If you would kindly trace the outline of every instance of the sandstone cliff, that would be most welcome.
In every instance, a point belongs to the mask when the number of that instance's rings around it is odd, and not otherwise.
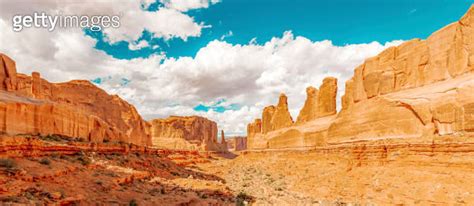
[[[110,141],[119,141],[141,145],[151,145],[151,140],[147,131],[148,125],[140,116],[134,107],[115,95],[110,95],[93,85],[88,81],[76,80],[63,83],[51,83],[41,78],[39,73],[35,72],[30,76],[16,73],[15,62],[4,54],[0,54],[0,131],[9,135],[24,134],[37,134],[42,135],[55,134],[70,137],[76,137],[95,142]]]
[[[354,75],[345,84],[345,93],[342,97],[342,110],[336,115],[336,101],[337,81],[333,78],[326,78],[319,90],[311,87],[307,89],[308,97],[298,117],[295,125],[285,124],[268,129],[268,116],[274,115],[276,109],[265,108],[262,119],[263,128],[259,121],[249,124],[248,141],[250,149],[280,148],[301,148],[329,144],[337,144],[346,142],[401,138],[432,138],[438,136],[468,136],[474,134],[474,9],[472,6],[467,13],[458,21],[451,24],[434,33],[425,40],[415,39],[404,43],[396,47],[390,47],[376,56],[369,58],[354,70]]]
[[[270,126],[271,124],[271,130],[276,130],[290,126],[294,123],[288,109],[287,97],[286,95],[282,93],[279,98],[278,104],[274,111],[272,116],[271,117]]]
[[[225,137],[224,130],[221,130],[221,139],[220,143],[223,144],[227,144],[226,141]]]
[[[472,120],[474,100],[474,76],[474,30],[474,11],[472,7],[460,20],[449,25],[434,33],[425,40],[414,39],[406,42],[399,46],[389,48],[378,55],[368,59],[356,69],[352,78],[346,82],[346,94],[342,97],[343,106],[342,110],[329,130],[328,138],[330,142],[353,141],[375,139],[379,138],[424,137],[431,135],[446,135],[450,134],[467,135],[472,131],[473,125]]]
[[[296,123],[299,124],[313,120],[319,118],[333,115],[337,113],[336,107],[337,85],[337,78],[329,77],[324,79],[322,84],[318,90],[312,86],[308,87],[306,91],[307,95],[307,98],[304,105],[299,114]]]
[[[155,147],[170,149],[185,150],[218,151],[226,151],[226,143],[221,143],[217,142],[217,134],[218,132],[216,123],[203,117],[195,116],[184,117],[172,116],[165,119],[155,119],[150,122],[151,127],[150,132],[151,130],[152,145]]]
[[[296,122],[298,124],[312,120],[316,118],[318,114],[318,95],[319,91],[315,88],[310,86],[306,90],[307,98],[302,109],[301,109]]]
[[[296,124],[293,124],[291,116],[288,110],[287,98],[284,94],[280,95],[279,102],[277,107],[271,106],[265,107],[262,114],[262,121],[256,118],[255,122],[248,125],[248,142],[247,146],[249,149],[282,148],[303,148],[324,145],[328,129],[335,117],[336,111],[337,79],[330,77],[324,79],[322,84],[319,90],[313,87],[307,87],[307,98],[305,103],[298,116]]]
[[[247,139],[246,137],[242,137],[239,136],[235,137],[231,137],[226,140],[227,146],[228,149],[232,151],[239,151],[246,150],[247,148]]]

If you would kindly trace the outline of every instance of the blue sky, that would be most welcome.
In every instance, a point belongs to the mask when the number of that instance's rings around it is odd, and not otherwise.
[[[346,0],[333,0],[329,1],[315,0],[294,0],[290,1],[282,0],[222,0],[221,2],[204,9],[191,10],[184,13],[194,18],[196,22],[202,22],[212,27],[203,29],[200,37],[190,37],[185,41],[179,38],[165,40],[161,38],[152,38],[149,32],[145,31],[139,40],[146,40],[152,45],[160,45],[155,49],[149,47],[135,51],[128,50],[128,43],[124,41],[112,44],[103,41],[103,35],[99,33],[86,32],[91,36],[99,40],[96,47],[119,59],[129,59],[139,57],[147,57],[153,53],[165,52],[168,57],[194,56],[199,49],[205,46],[212,40],[219,39],[231,32],[232,36],[227,36],[224,40],[233,44],[246,44],[254,38],[260,43],[265,42],[276,36],[280,36],[285,31],[290,30],[296,35],[300,35],[314,41],[327,39],[340,46],[348,44],[368,43],[373,41],[384,42],[400,39],[425,38],[434,31],[460,18],[469,7],[472,2],[467,0],[396,0],[387,0],[383,1],[367,0],[356,1]],[[153,11],[163,6],[160,2],[151,5],[149,9]]]

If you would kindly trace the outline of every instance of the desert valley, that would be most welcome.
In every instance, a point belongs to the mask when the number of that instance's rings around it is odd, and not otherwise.
[[[474,201],[474,93],[474,6],[461,19],[436,31],[425,40],[414,39],[389,48],[354,68],[353,76],[345,83],[345,92],[341,97],[342,109],[337,110],[338,79],[327,76],[318,88],[308,86],[306,100],[297,117],[292,117],[288,108],[288,98],[283,92],[273,105],[265,107],[258,118],[248,124],[246,137],[228,137],[215,121],[199,116],[172,116],[161,119],[145,120],[132,105],[116,95],[110,95],[87,80],[77,80],[61,83],[50,83],[37,72],[28,75],[17,73],[15,60],[2,53],[0,58],[0,205],[42,205],[46,204],[75,205],[324,205],[472,205]]]

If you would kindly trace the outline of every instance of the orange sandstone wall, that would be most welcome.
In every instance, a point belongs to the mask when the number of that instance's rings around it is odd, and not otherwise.
[[[150,121],[151,129],[152,144],[154,147],[158,147],[170,149],[189,150],[218,151],[226,151],[226,143],[217,143],[217,134],[218,132],[216,123],[203,117],[195,116],[182,117],[172,116],[165,119],[155,119]]]
[[[322,84],[319,89],[312,87],[307,87],[307,98],[304,105],[299,114],[295,124],[288,110],[287,98],[285,94],[281,94],[277,106],[269,106],[264,108],[262,115],[262,119],[256,119],[255,122],[248,125],[247,141],[249,149],[272,149],[295,148],[304,148],[324,145],[326,140],[327,131],[335,116],[336,110],[337,78],[328,77],[324,79]]]
[[[296,123],[292,125],[287,119],[275,127],[272,121],[276,113],[283,113],[284,107],[265,107],[262,118],[248,125],[248,145],[249,149],[302,148],[328,144],[337,144],[348,142],[400,138],[432,138],[436,136],[474,136],[474,5],[460,20],[449,25],[432,34],[427,40],[414,39],[395,47],[390,47],[376,56],[366,59],[363,64],[355,68],[353,77],[345,83],[345,93],[342,97],[342,110],[336,115],[335,99],[337,88],[337,81],[333,78],[326,78],[319,90],[310,86],[307,90],[307,99],[298,116]]]
[[[238,151],[246,150],[247,148],[247,137],[243,137],[237,136],[239,137],[231,137],[226,140],[227,146],[227,147],[229,150]]]
[[[4,54],[0,54],[0,131],[11,135],[22,134],[38,134],[43,135],[54,134],[72,137],[77,137],[92,141],[121,141],[145,146],[151,144],[151,140],[148,134],[148,124],[143,120],[134,107],[115,95],[109,95],[104,91],[95,86],[88,81],[78,80],[62,83],[51,83],[41,78],[39,73],[35,72],[30,76],[16,73],[15,62]]]
[[[381,138],[417,137],[433,135],[467,135],[473,131],[474,79],[473,75],[474,67],[474,10],[472,6],[467,13],[458,21],[451,24],[434,33],[425,40],[414,39],[398,46],[389,48],[374,57],[368,59],[361,65],[355,69],[354,76],[346,82],[346,93],[342,98],[343,106],[342,110],[329,130],[329,142],[337,142],[366,140]]]

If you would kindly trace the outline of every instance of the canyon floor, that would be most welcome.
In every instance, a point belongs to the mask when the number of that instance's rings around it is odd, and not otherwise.
[[[14,142],[24,142],[14,147],[4,142],[0,152],[0,204],[5,205],[57,204],[62,205],[87,205],[99,203],[106,205],[276,205],[380,205],[393,204],[416,205],[466,205],[474,202],[474,158],[474,143],[444,140],[412,142],[396,141],[392,142],[354,143],[300,151],[275,150],[271,151],[252,151],[218,154],[176,151],[141,152],[133,150],[122,152],[112,145],[103,145],[92,151],[86,149],[74,150],[82,143],[73,143],[55,138]],[[26,147],[29,153],[22,154]]]

